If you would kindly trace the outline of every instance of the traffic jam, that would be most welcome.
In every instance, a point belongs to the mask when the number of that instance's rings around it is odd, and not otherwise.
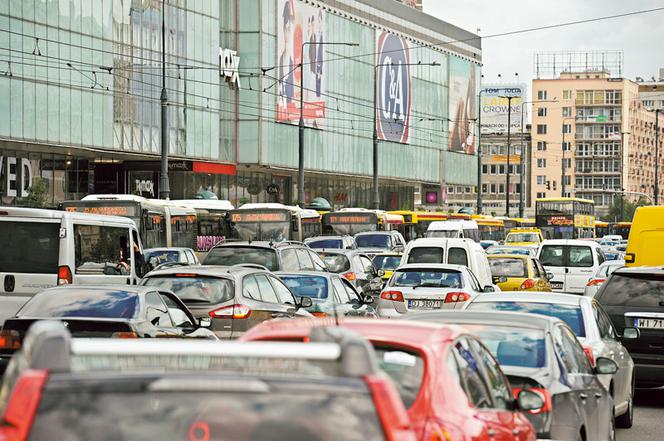
[[[615,441],[618,430],[633,427],[637,393],[664,385],[664,259],[661,255],[663,206],[640,207],[627,227],[595,221],[593,202],[574,198],[537,199],[535,219],[482,216],[463,212],[385,211],[349,207],[325,212],[273,203],[247,203],[237,208],[222,200],[155,200],[129,195],[89,195],[78,201],[64,201],[54,210],[0,206],[0,323],[0,440],[32,441],[135,440],[211,441],[240,440],[533,441],[538,440]]]

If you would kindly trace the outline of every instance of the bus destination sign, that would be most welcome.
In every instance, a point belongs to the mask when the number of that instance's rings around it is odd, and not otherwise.
[[[247,210],[246,212],[236,211],[231,214],[231,222],[236,223],[249,223],[272,222],[289,222],[288,215],[286,212],[256,212]]]

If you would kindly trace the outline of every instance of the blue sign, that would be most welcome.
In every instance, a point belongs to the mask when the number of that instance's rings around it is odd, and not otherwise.
[[[377,100],[377,127],[378,139],[403,143],[409,143],[409,132],[411,100],[411,86],[410,57],[408,42],[401,38],[383,31],[378,38],[377,43]]]

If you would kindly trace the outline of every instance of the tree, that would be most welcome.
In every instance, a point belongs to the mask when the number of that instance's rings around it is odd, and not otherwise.
[[[21,199],[21,205],[32,208],[46,208],[48,201],[48,186],[46,180],[40,177],[38,177],[33,180],[33,184],[28,190],[28,196]]]
[[[622,195],[616,195],[614,198],[607,215],[601,219],[608,222],[624,221],[627,222],[631,222],[638,207],[650,205],[650,203],[645,197],[641,197],[635,202],[631,202]],[[621,215],[621,207],[623,207],[622,216]]]

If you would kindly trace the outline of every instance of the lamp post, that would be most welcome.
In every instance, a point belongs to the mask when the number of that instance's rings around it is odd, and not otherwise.
[[[373,172],[372,176],[373,180],[373,205],[374,209],[379,210],[380,206],[379,178],[378,157],[378,147],[379,141],[377,127],[378,118],[377,117],[379,109],[378,106],[378,92],[377,85],[378,69],[381,67],[395,66],[393,63],[382,63],[374,65],[374,84],[373,121]],[[399,66],[440,66],[439,62],[425,63],[418,62],[416,63],[409,63],[399,64]]]
[[[624,199],[626,191],[625,185],[624,166],[624,159],[625,143],[624,141],[625,135],[631,134],[631,132],[625,131],[621,131],[620,161],[620,184],[621,192],[620,215],[620,222],[624,221]]]
[[[304,50],[305,46],[310,44],[319,45],[359,46],[360,45],[357,43],[329,42],[303,42],[301,46],[301,56],[299,65],[301,74],[300,81],[300,97],[299,101],[300,107],[299,123],[298,162],[298,198],[300,207],[304,208],[305,204],[304,179],[304,131],[305,127],[304,114],[304,102],[303,93],[304,89],[303,85],[304,79],[304,64],[303,66]]]
[[[162,0],[162,28],[161,32],[162,42],[161,52],[162,72],[162,86],[160,99],[161,121],[161,131],[160,146],[161,150],[160,173],[159,195],[160,199],[170,199],[170,188],[168,172],[168,150],[169,146],[168,139],[168,98],[166,86],[165,45],[165,0]]]
[[[655,172],[654,195],[654,205],[658,205],[659,193],[659,131],[659,114],[662,109],[656,109],[655,112]]]
[[[482,172],[481,143],[481,125],[482,105],[481,101],[482,93],[487,91],[484,89],[480,89],[478,97],[478,105],[477,128],[478,132],[477,137],[478,141],[477,150],[477,199],[476,203],[477,207],[476,209],[478,216],[482,211],[482,199],[481,190]]]
[[[506,195],[506,216],[509,217],[510,215],[510,154],[511,132],[511,104],[512,100],[521,97],[515,96],[501,96],[501,98],[508,100],[508,112],[507,135],[507,152],[506,183],[505,191]]]

